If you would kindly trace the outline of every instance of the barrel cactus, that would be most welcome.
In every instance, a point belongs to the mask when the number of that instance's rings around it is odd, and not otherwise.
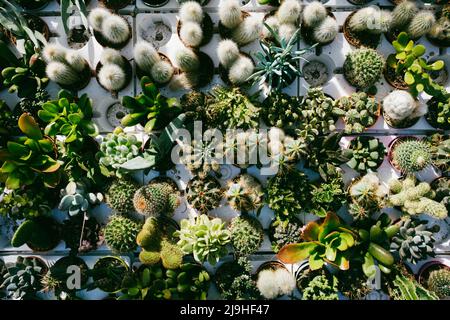
[[[134,206],[137,212],[145,216],[157,216],[166,214],[170,216],[179,205],[179,199],[177,191],[170,182],[156,182],[140,188],[135,193],[133,199]]]
[[[140,230],[140,225],[132,220],[124,216],[114,215],[105,227],[104,230],[104,235],[106,243],[114,252],[119,253],[128,253],[133,252],[136,248],[136,237]]]
[[[428,143],[423,140],[411,139],[406,139],[400,141],[394,145],[392,152],[392,161],[395,166],[403,172],[410,174],[417,172],[422,170],[432,163],[432,156],[430,152],[430,147]]]
[[[427,284],[429,289],[436,293],[440,298],[448,298],[450,295],[450,270],[447,268],[440,268],[442,269],[435,270],[431,272],[428,278]]]

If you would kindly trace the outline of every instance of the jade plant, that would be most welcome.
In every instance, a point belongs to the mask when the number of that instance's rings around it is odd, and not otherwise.
[[[160,130],[170,123],[171,120],[181,113],[181,110],[177,102],[176,98],[167,98],[161,94],[155,84],[147,77],[143,77],[141,80],[142,93],[136,97],[124,96],[122,99],[123,106],[132,111],[122,119],[122,126],[133,126],[139,124],[143,125],[146,132],[151,132],[154,130]]]
[[[350,262],[349,249],[353,247],[358,239],[358,235],[352,230],[344,224],[343,224],[335,213],[328,213],[326,217],[320,225],[316,222],[311,222],[307,224],[302,234],[302,238],[304,242],[286,245],[278,252],[277,257],[281,262],[290,264],[299,262],[305,259],[309,259],[309,266],[311,270],[321,269],[326,262],[342,270],[348,270],[350,267]]]
[[[345,123],[345,127],[344,129],[346,133],[361,133],[367,128],[375,124],[379,115],[379,106],[375,99],[364,92],[357,92],[348,97],[342,97],[339,101],[339,106],[342,110],[342,115]]]
[[[6,147],[6,143],[11,135],[15,127],[15,125],[13,121],[11,121],[12,115],[13,117],[13,112],[6,103],[2,100],[0,100],[0,148]]]
[[[201,263],[206,261],[213,265],[217,263],[221,257],[225,256],[228,252],[227,247],[231,240],[230,235],[230,231],[226,229],[225,224],[220,218],[211,219],[205,215],[201,215],[195,218],[183,219],[180,223],[180,230],[175,232],[175,236],[180,238],[178,244],[185,254],[193,254],[195,260]]]
[[[369,137],[359,136],[354,139],[350,142],[349,149],[344,150],[344,156],[350,159],[346,163],[349,167],[359,172],[367,172],[370,168],[370,170],[374,170],[378,168],[384,160],[384,156],[386,152],[384,145],[377,138],[373,137]]]
[[[59,181],[60,177],[60,170],[61,163],[55,159],[54,141],[43,136],[43,134],[34,118],[24,113],[19,119],[18,124],[19,128],[24,135],[17,138],[13,141],[8,141],[6,149],[0,150],[0,160],[3,164],[0,170],[0,181],[4,182],[9,189],[17,189],[23,186],[30,185],[37,181],[41,181],[48,187],[55,187]]]
[[[412,138],[408,138],[406,139],[402,139],[394,143],[392,150],[392,161],[393,165],[401,171],[407,174],[412,174],[416,172],[420,171],[424,169],[432,163],[432,155],[430,150],[430,146],[428,142],[424,140],[420,140]]]
[[[264,231],[262,226],[258,219],[248,215],[244,215],[233,218],[229,227],[231,235],[231,243],[237,256],[247,256],[252,254],[257,251],[260,247],[263,241]]]

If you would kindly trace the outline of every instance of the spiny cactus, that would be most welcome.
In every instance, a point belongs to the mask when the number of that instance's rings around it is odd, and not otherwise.
[[[430,150],[431,146],[427,142],[423,140],[411,139],[399,140],[401,141],[396,142],[392,151],[392,158],[393,164],[399,168],[403,172],[410,174],[420,171],[432,163],[432,156]]]
[[[128,253],[133,252],[136,248],[136,237],[140,230],[140,225],[132,220],[124,216],[114,215],[105,227],[104,230],[104,235],[106,243],[114,252],[121,253]]]
[[[168,83],[172,77],[175,71],[171,63],[162,60],[155,63],[152,68],[150,74],[153,80],[158,83],[163,84]]]
[[[407,31],[411,38],[416,39],[417,39],[426,34],[430,31],[433,25],[436,21],[435,17],[433,12],[427,11],[422,11],[415,15],[408,27]]]
[[[107,49],[104,49],[100,57],[100,62],[102,65],[113,64],[123,67],[124,65],[124,59],[120,52],[120,51],[113,49],[109,48],[105,48]]]
[[[141,214],[147,216],[171,215],[178,206],[179,204],[179,198],[173,186],[167,182],[159,182],[155,183],[152,183],[137,190],[134,196],[133,201],[136,211]]]
[[[194,1],[188,1],[186,2],[185,2],[181,5],[179,13],[180,19],[183,23],[188,22],[193,22],[199,24],[201,24],[204,16],[203,11],[201,6],[198,2]]]
[[[264,232],[261,224],[256,218],[249,216],[240,216],[232,219],[230,226],[231,240],[234,249],[236,254],[240,256],[247,256],[254,253],[259,249],[261,245],[263,240]]]
[[[281,248],[288,244],[301,242],[302,227],[304,226],[299,222],[294,219],[292,220],[288,220],[274,219],[276,220],[272,223],[273,231],[272,235],[271,240],[273,252],[278,252]]]
[[[110,11],[104,8],[99,7],[95,7],[90,13],[88,17],[89,22],[92,27],[96,30],[100,31],[104,20],[111,15]]]
[[[426,228],[427,221],[408,218],[404,221],[403,221],[398,233],[391,239],[390,250],[393,252],[398,252],[400,259],[405,260],[411,263],[415,264],[419,261],[426,259],[429,256],[434,257],[434,244],[435,240],[433,236],[433,230]]]
[[[377,82],[384,68],[384,58],[375,50],[368,48],[362,48],[351,52],[347,56],[343,68],[345,77],[350,84],[361,89],[368,89]]]
[[[407,0],[403,1],[397,5],[394,9],[392,13],[392,28],[399,28],[408,25],[409,23],[412,19],[418,13],[418,9],[416,4],[415,1],[411,1]]]
[[[292,24],[296,25],[300,17],[301,10],[301,6],[299,1],[297,0],[284,0],[281,4],[276,13],[276,15],[281,25],[282,24]]]
[[[386,96],[383,100],[383,111],[385,115],[386,121],[390,124],[394,126],[400,125],[402,122],[414,119],[419,117],[427,112],[426,105],[422,106],[418,104],[409,92],[400,90],[394,90]]]
[[[339,28],[337,21],[331,17],[326,17],[324,20],[313,29],[313,36],[314,40],[321,44],[327,43],[333,40],[336,36],[338,34]]]
[[[112,64],[107,65],[103,65],[98,74],[99,83],[106,89],[109,91],[118,91],[125,86],[127,77],[125,72],[120,66]]]
[[[252,74],[253,74],[255,66],[254,67],[253,61],[249,58],[245,56],[240,56],[233,64],[229,70],[228,77],[231,83],[237,85],[245,83]]]
[[[175,59],[177,64],[181,71],[186,72],[192,72],[197,70],[200,66],[200,62],[198,57],[196,53],[192,50],[188,48],[184,47],[180,48],[179,48],[175,55]]]
[[[106,202],[109,207],[119,214],[126,214],[134,211],[133,198],[135,193],[139,187],[139,186],[135,181],[128,177],[119,179],[115,179],[109,186],[106,192],[105,196]]]
[[[180,28],[180,37],[183,42],[192,47],[197,47],[201,44],[203,37],[203,32],[201,27],[200,24],[194,22],[188,21],[187,22],[183,22],[183,23]]]
[[[228,0],[226,1],[222,1],[219,6],[219,15],[220,21],[222,25],[229,29],[233,29],[237,27],[243,20],[242,12],[240,6],[239,0]]]
[[[248,174],[243,174],[238,176],[231,181],[228,186],[228,189],[226,193],[227,199],[231,207],[236,210],[246,212],[257,210],[262,204],[262,200],[264,193],[261,185],[255,178]]]
[[[66,57],[66,63],[76,71],[78,72],[82,72],[86,69],[87,63],[83,56],[79,53],[75,51],[71,50],[67,52]]]
[[[233,30],[231,37],[231,39],[235,41],[238,45],[243,46],[250,43],[255,40],[258,39],[262,28],[262,24],[257,17],[248,17]]]
[[[67,86],[68,87],[79,81],[79,75],[76,71],[65,64],[60,62],[55,61],[48,63],[46,68],[46,72],[49,79],[63,86]]]
[[[157,51],[152,44],[146,41],[138,41],[134,48],[134,59],[139,68],[146,73],[150,74],[153,65],[161,60],[161,58]]]
[[[237,45],[234,41],[227,39],[226,39],[219,42],[217,50],[217,54],[219,59],[219,61],[225,68],[229,69],[235,61],[239,58],[240,54],[239,49]]]
[[[218,207],[220,203],[223,196],[223,191],[219,183],[214,178],[210,177],[206,177],[203,179],[195,178],[188,183],[188,189],[186,197],[188,202],[193,208],[197,210],[202,214],[206,214],[210,211]]]
[[[447,268],[440,268],[442,269],[432,271],[429,276],[427,281],[427,285],[429,289],[437,294],[440,298],[445,299],[450,297],[450,270]]]
[[[112,15],[103,20],[101,32],[104,37],[110,42],[114,44],[121,44],[127,42],[131,36],[129,26],[127,21],[123,17],[116,15]]]
[[[327,11],[325,7],[321,2],[317,1],[313,1],[305,6],[303,10],[303,20],[302,22],[307,26],[312,27],[316,25],[322,21],[327,17]]]

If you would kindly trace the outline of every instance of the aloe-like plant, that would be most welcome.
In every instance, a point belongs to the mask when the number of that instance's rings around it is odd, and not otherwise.
[[[327,263],[335,266],[342,270],[348,270],[350,267],[350,262],[349,249],[355,245],[358,238],[357,234],[347,226],[343,224],[335,213],[328,213],[326,217],[322,223],[312,222],[308,223],[305,228],[302,235],[304,242],[289,244],[283,247],[277,255],[278,259],[284,263],[293,264],[301,261],[305,259],[309,259],[309,265],[311,270],[316,270],[320,269]]]
[[[36,180],[40,180],[48,187],[55,187],[59,181],[60,175],[59,171],[61,164],[55,157],[54,143],[51,139],[44,137],[35,119],[27,114],[22,114],[18,121],[18,125],[24,136],[19,137],[13,141],[8,141],[6,149],[0,150],[0,160],[3,164],[0,170],[0,181],[4,182],[9,189],[17,189],[23,186],[33,184]]]
[[[152,83],[149,77],[144,76],[141,80],[142,93],[136,97],[124,96],[122,99],[122,105],[132,111],[122,119],[122,126],[133,126],[139,124],[143,125],[146,132],[150,132],[154,130],[158,130],[163,128],[170,123],[171,120],[181,113],[182,110],[178,104],[176,98],[168,98],[162,95],[154,83]]]
[[[89,30],[89,25],[87,17],[88,16],[87,7],[85,1],[86,0],[60,0],[60,11],[64,29],[66,34],[68,34],[69,30],[68,21],[69,21],[70,13],[70,8],[71,8],[73,4],[77,9],[78,12],[81,19],[82,25],[86,28],[84,29]]]

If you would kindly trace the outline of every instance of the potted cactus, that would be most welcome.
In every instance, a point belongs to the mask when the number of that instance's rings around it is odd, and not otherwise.
[[[238,47],[236,43],[231,40],[227,39],[221,41],[218,46],[217,50],[217,54],[220,62],[219,67],[219,73],[223,81],[228,84],[237,85],[244,85],[247,81],[249,77],[253,74],[255,66],[253,61],[249,55],[244,53],[240,52]]]
[[[208,44],[212,38],[214,25],[209,14],[203,11],[201,6],[198,2],[192,1],[186,1],[181,5],[179,13],[179,19],[176,27],[178,36],[185,46],[192,48],[196,48]]]
[[[256,274],[256,285],[262,297],[272,300],[283,296],[292,294],[292,293],[296,287],[296,280],[293,274],[281,263],[277,261],[267,261],[258,267]]]
[[[119,15],[111,13],[109,10],[100,7],[92,10],[88,17],[89,22],[93,29],[95,38],[100,45],[116,49],[121,49],[127,45],[132,36],[131,27],[128,21],[123,17]]]
[[[425,140],[418,139],[413,137],[398,137],[391,142],[389,148],[389,160],[392,166],[403,173],[408,174],[413,174],[422,170],[432,164],[431,145]]]
[[[349,159],[346,163],[349,167],[361,173],[364,173],[370,170],[374,171],[380,166],[384,159],[386,152],[384,145],[378,139],[374,137],[362,136],[358,136],[351,141],[348,149],[344,150],[344,156]]]
[[[95,263],[92,270],[90,271],[90,275],[92,275],[93,283],[88,284],[87,289],[90,290],[97,288],[104,291],[108,293],[117,293],[121,288],[122,282],[128,273],[129,269],[128,265],[122,258],[115,256],[105,256],[98,259]]]
[[[257,179],[252,176],[248,174],[242,174],[237,176],[230,181],[228,185],[228,189],[226,192],[226,197],[228,202],[233,209],[244,213],[259,210],[263,203],[263,197],[264,193],[262,187],[260,183]]]
[[[343,71],[345,79],[353,86],[359,89],[364,90],[370,89],[379,79],[383,71],[385,63],[384,58],[376,50],[368,48],[362,48],[353,51],[348,54],[343,65]]]
[[[272,250],[276,253],[284,246],[288,244],[301,242],[302,241],[301,237],[303,225],[299,219],[293,216],[291,220],[282,220],[278,218],[274,218],[270,225],[269,230],[269,237],[271,244]]]
[[[107,48],[103,51],[99,62],[96,67],[96,76],[97,80],[102,87],[106,90],[112,93],[116,93],[126,88],[130,84],[132,77],[132,67],[129,61],[116,50]]]
[[[343,97],[338,101],[340,108],[344,111],[343,118],[345,123],[345,127],[344,129],[346,133],[361,133],[368,128],[375,124],[380,114],[381,105],[377,103],[374,97],[370,97],[367,93],[360,92],[354,93],[348,97]]]
[[[431,29],[427,34],[427,39],[432,43],[437,46],[446,47],[450,47],[450,35],[449,31],[450,21],[450,5],[446,4],[439,13],[436,21],[433,25]]]
[[[263,21],[265,23],[277,32],[281,39],[283,39],[288,42],[299,26],[300,22],[301,12],[301,5],[298,1],[294,0],[286,0],[281,3],[278,9],[270,12],[265,15]],[[262,28],[262,38],[269,42],[274,40],[273,36],[267,28]]]
[[[429,290],[433,292],[441,299],[448,299],[450,296],[449,286],[450,284],[450,267],[446,264],[438,260],[432,260],[422,266],[419,271],[418,281],[425,287]]]
[[[234,251],[234,255],[238,257],[241,256],[248,256],[258,251],[262,244],[264,236],[264,231],[262,226],[258,219],[249,215],[245,214],[240,216],[239,216],[232,219],[229,226],[231,241]]]
[[[161,86],[169,83],[175,73],[177,72],[168,57],[162,53],[157,51],[156,50],[153,45],[146,41],[142,40],[137,42],[134,48],[134,61],[136,62],[137,68],[136,72],[139,78],[147,76],[157,84]]]
[[[219,207],[221,201],[223,196],[223,190],[220,185],[218,181],[214,178],[210,176],[203,177],[205,178],[196,177],[190,181],[187,186],[186,198],[189,204],[201,214],[208,214],[208,212],[213,210]]]
[[[337,35],[339,31],[339,26],[333,13],[317,0],[309,3],[303,8],[302,17],[302,32],[301,30],[302,37],[307,44],[312,45],[317,44],[320,46],[324,46],[331,43]]]
[[[124,216],[117,215],[113,215],[109,221],[106,225],[103,230],[104,237],[106,245],[116,254],[125,254],[134,252],[137,246],[136,242],[136,238],[140,230],[141,224],[134,221]]]
[[[385,97],[382,102],[383,116],[384,120],[390,127],[397,128],[406,128],[414,125],[422,115],[426,114],[427,110],[426,105],[419,104],[410,93],[400,90],[394,90]]]

